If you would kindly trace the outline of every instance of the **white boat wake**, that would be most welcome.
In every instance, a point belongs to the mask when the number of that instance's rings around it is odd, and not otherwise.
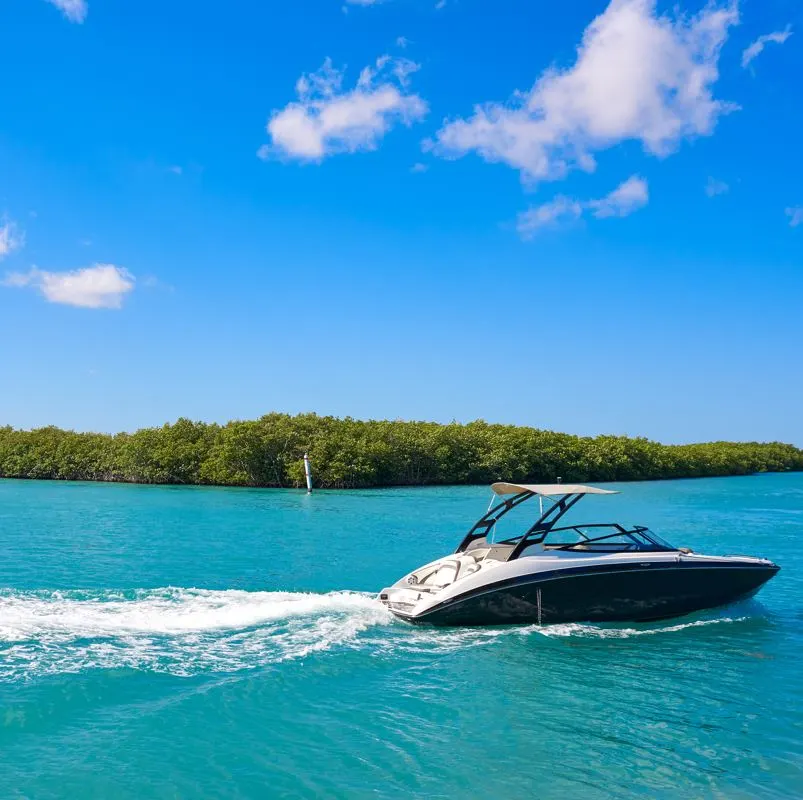
[[[372,594],[344,591],[323,594],[166,588],[128,592],[40,591],[34,592],[0,591],[0,680],[101,668],[133,668],[181,675],[234,671],[297,658],[352,642],[368,627],[391,623],[391,616]]]
[[[559,637],[582,636],[597,638],[614,638],[623,639],[635,637],[674,633],[690,629],[725,623],[744,622],[748,617],[740,617],[716,617],[708,619],[701,619],[675,624],[663,623],[654,627],[647,626],[640,628],[607,626],[578,623],[568,623],[545,626],[541,632],[547,636]]]
[[[183,676],[240,671],[301,658],[335,648],[367,648],[378,654],[410,653],[443,655],[456,650],[485,645],[510,637],[543,636],[549,637],[618,638],[680,632],[690,628],[741,621],[746,618],[722,617],[640,628],[583,624],[447,629],[413,627],[395,620],[373,594],[349,591],[322,593],[223,591],[182,588],[165,588],[128,591],[30,591],[0,590],[0,681],[18,681],[40,676],[82,672],[86,670],[128,668]]]

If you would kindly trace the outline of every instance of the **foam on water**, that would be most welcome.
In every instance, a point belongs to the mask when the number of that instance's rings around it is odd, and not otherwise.
[[[326,593],[260,592],[229,590],[220,591],[172,588],[135,591],[129,593],[72,591],[64,592],[8,592],[0,595],[0,641],[24,640],[40,634],[54,634],[72,638],[121,635],[131,633],[175,634],[250,627],[295,617],[383,609],[370,594],[346,591]]]
[[[77,672],[94,668],[129,668],[182,675],[243,670],[299,658],[338,647],[363,647],[382,653],[444,654],[458,650],[486,645],[510,636],[624,638],[680,632],[692,628],[742,621],[747,618],[719,617],[637,628],[574,623],[493,628],[420,628],[397,622],[372,594],[349,591],[322,593],[219,591],[184,588],[165,588],[125,592],[57,591],[0,591],[0,680],[12,680],[40,675]]]
[[[404,636],[382,636],[380,631],[365,640],[383,651],[414,653],[427,653],[434,655],[501,642],[507,637],[536,637],[590,639],[622,639],[663,634],[677,634],[691,629],[746,621],[751,618],[744,616],[736,617],[718,616],[712,618],[696,619],[674,624],[661,623],[647,624],[638,628],[618,626],[614,624],[570,623],[536,625],[537,624],[482,628],[455,628],[407,627]]]
[[[675,624],[661,624],[655,627],[629,628],[578,623],[569,623],[548,625],[535,629],[544,636],[562,637],[577,636],[593,638],[628,638],[640,636],[674,633],[694,628],[745,621],[749,617],[729,617],[725,616],[708,619],[701,619]]]
[[[353,642],[364,629],[392,621],[388,612],[370,594],[346,591],[321,594],[282,592],[215,591],[198,589],[166,588],[125,592],[5,592],[0,594],[0,680],[97,668],[127,667],[184,675],[207,671],[234,671],[301,657],[310,653]]]

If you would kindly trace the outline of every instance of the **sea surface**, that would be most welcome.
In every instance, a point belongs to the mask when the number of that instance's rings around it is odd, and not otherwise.
[[[482,629],[416,628],[391,619],[373,596],[407,571],[452,549],[489,502],[487,487],[460,487],[305,493],[295,491],[0,481],[0,798],[531,798],[803,798],[803,474],[623,484],[618,496],[587,498],[571,519],[646,524],[670,541],[702,552],[754,554],[773,558],[783,569],[752,601],[659,624],[573,624]]]

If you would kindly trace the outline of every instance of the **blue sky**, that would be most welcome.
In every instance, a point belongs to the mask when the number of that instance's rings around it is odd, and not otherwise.
[[[507,422],[587,434],[624,433],[674,442],[717,439],[785,440],[803,445],[803,160],[799,139],[803,121],[803,8],[791,0],[669,4],[635,0],[554,4],[529,0],[424,0],[191,3],[184,0],[5,0],[0,11],[0,66],[5,79],[0,109],[0,424],[114,431],[164,423],[180,416],[216,421],[306,410],[359,417]]]

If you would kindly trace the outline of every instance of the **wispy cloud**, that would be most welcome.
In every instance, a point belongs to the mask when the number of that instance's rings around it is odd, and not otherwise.
[[[421,162],[416,162],[418,163],[413,164],[409,171],[415,173],[422,173],[428,171],[428,165]]]
[[[97,264],[93,266],[66,272],[52,272],[41,270],[35,267],[24,273],[9,273],[2,282],[3,286],[14,288],[30,288],[36,290],[49,302],[87,308],[96,308],[119,309],[126,294],[133,290],[135,283],[134,277],[124,268],[109,264]]]
[[[562,195],[558,195],[551,201],[536,207],[532,207],[518,215],[516,229],[523,239],[531,239],[542,228],[551,227],[578,219],[583,214],[583,204],[578,201]]]
[[[581,217],[585,211],[590,211],[596,218],[617,217],[625,217],[648,204],[649,197],[647,181],[639,176],[634,175],[623,182],[611,192],[602,198],[583,201],[559,195],[550,202],[529,209],[519,214],[517,219],[516,228],[522,238],[531,239],[543,228],[554,227],[575,221]]]
[[[713,98],[712,89],[718,78],[718,58],[731,26],[739,22],[735,0],[724,5],[709,4],[696,16],[658,16],[654,0],[614,0],[585,30],[574,65],[564,70],[552,67],[544,72],[529,91],[515,93],[509,103],[493,102],[475,107],[472,117],[447,122],[427,146],[445,158],[457,158],[474,151],[489,162],[501,162],[520,171],[524,181],[559,179],[574,167],[591,172],[595,167],[594,153],[628,140],[638,140],[647,152],[662,157],[672,152],[685,137],[712,134],[719,116],[736,107]]]
[[[610,193],[601,199],[588,201],[585,206],[592,210],[593,215],[598,218],[613,217],[624,217],[645,206],[648,202],[649,198],[647,181],[639,176],[634,175],[626,180]]]
[[[24,242],[24,235],[18,231],[17,225],[13,222],[7,221],[0,225],[0,261],[12,252],[23,246]]]
[[[787,26],[784,30],[760,36],[745,49],[742,54],[741,64],[744,69],[764,50],[766,44],[771,43],[783,44],[792,34],[791,27]]]
[[[709,176],[705,188],[705,192],[708,197],[714,197],[728,192],[730,187],[727,183]]]
[[[301,76],[296,85],[298,100],[272,113],[266,129],[272,142],[260,148],[258,154],[262,159],[274,156],[317,162],[330,155],[376,149],[380,141],[396,123],[409,125],[425,116],[428,104],[420,97],[409,91],[410,77],[420,66],[409,59],[381,56],[373,67],[362,69],[354,89],[343,90],[343,72],[334,68],[328,57],[319,71]]]
[[[789,225],[792,227],[796,227],[803,224],[803,206],[798,207],[789,207],[785,209],[785,213],[789,218]]]
[[[88,11],[88,5],[86,0],[46,0],[50,3],[60,9],[65,17],[72,22],[82,24],[86,18]]]

